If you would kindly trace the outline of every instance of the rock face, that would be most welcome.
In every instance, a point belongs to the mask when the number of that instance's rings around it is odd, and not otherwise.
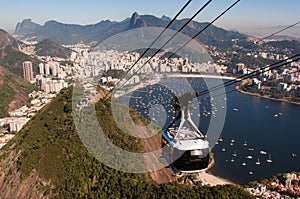
[[[134,12],[130,20],[129,29],[131,29],[145,27],[147,26],[147,23],[138,15],[139,14],[135,12],[135,14]]]
[[[33,20],[30,19],[26,19],[24,20],[23,21],[18,23],[16,27],[15,32],[17,34],[27,33],[35,31],[38,28],[42,26],[31,21]]]

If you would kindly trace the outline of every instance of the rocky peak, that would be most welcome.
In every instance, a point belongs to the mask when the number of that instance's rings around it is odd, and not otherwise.
[[[141,18],[137,12],[134,12],[131,17],[130,20],[129,29],[139,28],[142,27],[146,27],[147,25],[145,21]]]
[[[33,22],[32,21],[31,19],[26,19],[21,22],[18,22],[16,27],[15,32],[17,34],[29,33],[34,31],[35,30],[39,27],[40,27],[40,25]]]

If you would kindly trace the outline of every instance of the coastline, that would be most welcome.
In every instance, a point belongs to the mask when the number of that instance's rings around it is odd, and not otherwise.
[[[267,99],[275,101],[288,103],[296,105],[300,105],[300,102],[296,102],[290,101],[286,99],[281,99],[273,98],[269,96],[263,96],[257,93],[253,93],[242,90],[238,85],[236,88],[236,90],[243,94],[254,96]]]

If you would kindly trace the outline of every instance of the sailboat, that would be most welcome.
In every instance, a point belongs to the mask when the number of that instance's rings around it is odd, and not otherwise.
[[[245,160],[242,164],[242,166],[246,166],[246,163]]]
[[[236,151],[233,151],[235,152],[231,155],[234,157],[238,156],[237,155]]]
[[[271,155],[268,156],[270,157],[266,160],[268,163],[272,163]]]
[[[256,163],[255,161],[255,163],[256,165],[260,165],[261,163],[260,164],[259,157]]]

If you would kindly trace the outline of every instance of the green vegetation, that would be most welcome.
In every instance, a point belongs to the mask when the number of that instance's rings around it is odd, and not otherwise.
[[[19,51],[12,49],[12,47],[11,46],[7,46],[6,48],[2,50],[0,48],[0,55],[3,53],[5,55],[2,59],[0,56],[0,66],[2,66],[13,73],[22,77],[23,77],[23,73],[22,64],[24,61],[31,61],[33,64],[33,70],[36,71],[37,71],[38,66],[39,62],[40,61],[35,58],[33,58]]]
[[[72,102],[71,103],[72,89],[61,90],[61,94],[30,121],[16,137],[14,148],[16,152],[21,152],[18,158],[17,167],[23,181],[35,170],[44,182],[52,182],[46,186],[38,182],[36,186],[43,194],[55,198],[184,198],[251,198],[250,194],[235,186],[220,186],[214,187],[178,185],[176,182],[172,183],[159,185],[151,181],[147,174],[132,174],[114,170],[104,165],[93,157],[83,145],[76,131],[71,112]],[[96,104],[97,113],[100,123],[105,123],[105,131],[113,142],[127,150],[134,151],[141,151],[141,146],[139,140],[121,132],[115,125],[111,114],[109,110],[110,103],[101,101]],[[4,151],[10,148],[5,146]]]
[[[48,39],[45,39],[38,43],[35,48],[36,54],[40,56],[60,57],[62,58],[69,59],[71,55],[72,52],[73,51],[60,45]]]
[[[3,83],[2,87],[0,87],[0,118],[8,116],[8,107],[11,102],[16,99],[25,102],[27,98],[28,99],[27,95],[35,89],[35,87],[21,78],[11,73],[0,67],[0,78]],[[24,96],[26,96],[26,99],[24,99]]]
[[[14,90],[11,89],[8,85],[4,83],[4,84],[0,90],[0,118],[7,117],[8,115],[8,111],[7,113],[8,106],[13,99],[15,94]]]

